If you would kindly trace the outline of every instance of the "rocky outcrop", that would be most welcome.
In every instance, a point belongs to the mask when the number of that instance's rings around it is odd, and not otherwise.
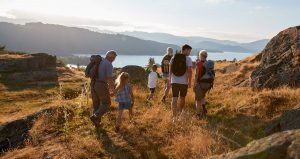
[[[0,126],[0,155],[2,154],[1,153],[6,151],[6,150],[14,148],[18,148],[24,145],[24,141],[31,141],[31,136],[29,135],[29,131],[33,126],[36,120],[38,120],[41,116],[45,116],[49,118],[57,120],[58,124],[63,124],[67,121],[71,120],[74,116],[74,111],[71,109],[61,106],[63,107],[54,107],[46,108],[42,110],[32,114],[20,119],[9,122]]]
[[[56,56],[49,55],[44,53],[38,53],[36,54],[4,54],[0,55],[0,73],[4,77],[6,81],[28,82],[43,81],[57,81],[56,62]]]
[[[283,85],[287,85],[295,87],[300,87],[300,26],[289,28],[281,32],[276,36],[272,38],[263,51],[258,55],[258,59],[260,59],[260,64],[252,74],[251,77],[251,86],[254,88],[275,88]]]
[[[35,53],[37,54],[33,54],[13,55],[9,55],[9,54],[5,56],[5,55],[0,56],[0,72],[15,72],[30,71],[34,71],[36,70],[56,68],[56,56],[49,55],[44,53]]]
[[[51,108],[47,108],[49,109],[45,109],[18,120],[12,121],[0,126],[0,152],[7,150],[7,149],[17,147],[23,144],[23,142],[28,136],[28,132],[32,126],[33,124],[34,119],[38,118],[41,114],[49,113],[54,110]]]
[[[277,132],[289,130],[296,129],[300,129],[300,104],[299,104],[292,109],[286,112],[285,112],[279,117],[275,119],[267,125],[265,132],[268,135]]]
[[[147,80],[147,76],[144,68],[143,68],[139,66],[129,65],[130,66],[126,66],[121,69],[121,72],[125,72],[129,73],[130,77],[130,79],[131,83],[136,84],[146,84]]]
[[[231,64],[219,70],[216,71],[219,71],[224,74],[231,73],[238,71],[240,69],[240,65],[238,63],[235,63]]]
[[[299,159],[300,157],[300,129],[296,129],[298,130],[291,130],[277,133],[267,137],[257,140],[254,141],[248,144],[247,146],[237,150],[230,152],[229,153],[211,157],[211,159]]]

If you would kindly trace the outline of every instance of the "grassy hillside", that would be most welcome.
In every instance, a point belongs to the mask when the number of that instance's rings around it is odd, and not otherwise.
[[[125,111],[125,118],[119,133],[114,132],[114,125],[117,109],[115,101],[102,121],[101,128],[96,129],[89,120],[91,109],[91,101],[88,91],[88,86],[85,81],[70,81],[70,77],[65,77],[65,81],[69,81],[68,85],[63,84],[56,88],[44,90],[38,90],[31,88],[21,91],[9,92],[2,86],[2,91],[6,91],[13,99],[5,101],[6,97],[1,98],[1,106],[7,104],[1,112],[8,112],[6,116],[1,114],[0,120],[7,117],[14,111],[9,112],[9,103],[19,101],[20,97],[28,102],[20,112],[25,112],[35,106],[34,100],[39,107],[44,105],[37,103],[41,101],[50,102],[52,106],[59,107],[58,111],[52,115],[46,114],[38,119],[30,131],[31,138],[24,148],[10,150],[0,157],[5,158],[40,158],[44,157],[63,158],[204,158],[242,147],[252,140],[264,137],[264,126],[271,119],[300,102],[300,89],[295,89],[284,87],[273,90],[254,90],[246,86],[251,72],[258,63],[251,62],[252,56],[237,63],[225,62],[217,62],[216,82],[214,88],[208,95],[208,116],[199,121],[195,116],[193,91],[189,90],[187,101],[181,120],[174,124],[171,120],[170,100],[164,105],[161,101],[163,82],[159,80],[159,87],[154,101],[149,103],[145,101],[147,94],[146,88],[135,85],[136,103],[134,107],[134,123],[129,123],[128,116]],[[76,99],[65,99],[62,91],[67,87],[83,90]],[[24,97],[20,96],[25,90],[29,94]],[[19,118],[17,114],[11,118]]]

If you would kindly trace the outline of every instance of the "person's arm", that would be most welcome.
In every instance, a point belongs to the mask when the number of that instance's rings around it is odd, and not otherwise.
[[[171,58],[169,65],[169,81],[171,81],[172,69],[171,65],[172,67],[173,58]]]
[[[195,75],[194,84],[195,86],[198,81],[198,78],[199,74],[198,76],[199,71],[197,65],[196,63],[196,70]]]
[[[115,92],[115,88],[113,79],[111,78],[113,77],[111,77],[107,78],[107,79],[109,86],[111,92]]]
[[[191,59],[189,57],[188,64],[188,87],[191,88],[192,82],[192,68],[193,64]]]
[[[189,67],[188,68],[188,81],[189,85],[188,85],[190,89],[192,85],[192,66],[191,66]]]
[[[119,88],[115,88],[113,92],[112,90],[111,96],[112,96],[116,95],[119,90]]]

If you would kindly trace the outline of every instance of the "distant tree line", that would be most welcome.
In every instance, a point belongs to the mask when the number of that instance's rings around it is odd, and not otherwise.
[[[0,45],[0,51],[4,51],[6,46],[4,45]]]

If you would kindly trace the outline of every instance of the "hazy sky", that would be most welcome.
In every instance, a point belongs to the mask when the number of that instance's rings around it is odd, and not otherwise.
[[[251,41],[263,38],[270,38],[279,32],[279,31],[291,26],[300,25],[300,0],[146,0],[64,0],[0,0],[0,21],[6,21],[20,23],[37,21],[60,24],[71,26],[86,26],[115,31],[132,31],[134,30],[152,32],[164,32],[184,36],[202,36],[221,39],[235,40],[244,42]]]

